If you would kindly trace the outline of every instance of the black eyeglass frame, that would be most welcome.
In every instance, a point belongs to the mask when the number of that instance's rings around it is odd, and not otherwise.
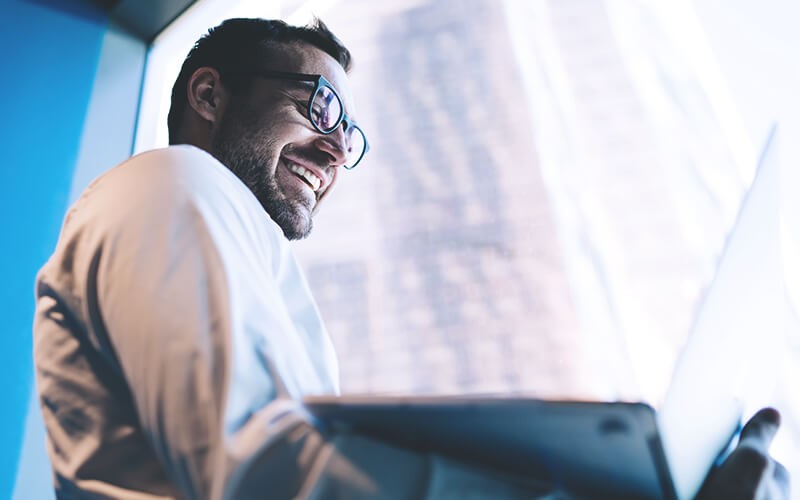
[[[311,82],[315,85],[313,91],[310,95],[307,106],[307,118],[314,128],[320,133],[324,135],[328,135],[332,133],[343,123],[345,123],[345,131],[352,127],[361,135],[364,141],[364,148],[357,160],[351,166],[341,165],[348,170],[355,168],[360,162],[369,150],[369,143],[363,130],[346,114],[342,100],[331,83],[322,75],[318,74],[309,74],[267,70],[248,70],[246,71],[237,71],[233,73],[243,73],[265,78],[272,78],[285,80]],[[313,104],[317,95],[323,87],[327,87],[333,94],[339,102],[341,111],[340,115],[333,126],[328,130],[323,129],[313,120]]]

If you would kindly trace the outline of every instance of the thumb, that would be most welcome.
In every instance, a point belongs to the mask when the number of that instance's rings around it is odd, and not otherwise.
[[[780,425],[780,415],[778,411],[772,408],[764,408],[756,413],[746,424],[741,433],[738,447],[743,447],[752,448],[767,457],[769,447],[777,432]]]

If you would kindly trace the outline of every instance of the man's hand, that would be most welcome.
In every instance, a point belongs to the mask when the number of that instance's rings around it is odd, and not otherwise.
[[[770,407],[761,410],[752,417],[743,428],[737,447],[727,458],[722,465],[712,470],[708,476],[697,498],[699,500],[728,499],[732,500],[759,499],[789,499],[789,476],[785,468],[769,456],[768,448],[780,424],[780,414]]]

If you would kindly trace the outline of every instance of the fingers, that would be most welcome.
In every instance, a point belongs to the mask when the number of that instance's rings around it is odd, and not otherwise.
[[[719,480],[725,483],[726,487],[731,489],[730,497],[747,498],[756,498],[756,493],[769,466],[769,457],[754,449],[749,447],[737,447],[728,458],[721,469]]]
[[[764,408],[758,412],[747,422],[742,431],[737,449],[746,448],[751,448],[764,456],[768,456],[768,449],[780,425],[780,415],[777,410],[770,408]]]
[[[728,500],[748,500],[766,498],[789,498],[789,480],[787,471],[783,466],[770,458],[768,449],[780,425],[780,414],[772,408],[765,408],[756,413],[743,428],[738,445],[721,466],[712,471],[697,499],[711,499],[724,498]]]

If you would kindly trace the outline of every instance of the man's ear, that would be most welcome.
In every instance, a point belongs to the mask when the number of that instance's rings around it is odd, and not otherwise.
[[[226,92],[221,82],[219,72],[215,69],[208,67],[200,67],[189,77],[187,95],[189,104],[196,113],[205,120],[213,124],[217,122],[221,116],[224,101],[226,97]]]

